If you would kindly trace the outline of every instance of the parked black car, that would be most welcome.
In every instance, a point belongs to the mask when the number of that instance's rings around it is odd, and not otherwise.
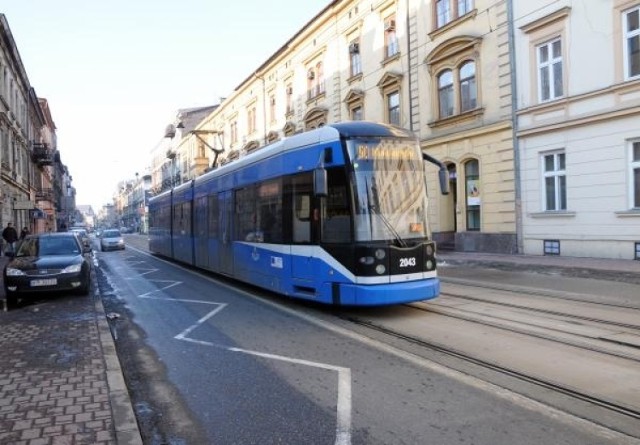
[[[15,306],[18,296],[24,294],[71,290],[86,296],[90,290],[92,260],[89,255],[91,248],[90,244],[86,244],[73,232],[55,232],[30,235],[20,242],[12,259],[5,267],[3,273],[4,285],[8,306]]]

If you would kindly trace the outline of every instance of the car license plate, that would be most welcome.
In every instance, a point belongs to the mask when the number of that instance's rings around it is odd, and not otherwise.
[[[51,279],[40,279],[32,280],[30,284],[32,286],[30,287],[45,286],[49,286],[56,285],[57,283],[57,279],[53,278]]]

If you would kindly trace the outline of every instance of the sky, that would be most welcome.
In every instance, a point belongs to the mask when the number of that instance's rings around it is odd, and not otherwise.
[[[0,0],[0,12],[5,15],[30,82],[38,97],[47,99],[57,130],[58,150],[73,179],[77,205],[92,205],[95,211],[105,204],[111,203],[119,181],[133,179],[136,173],[144,174],[150,163],[150,152],[162,139],[165,127],[173,122],[179,109],[217,104],[232,91],[328,4],[331,0],[280,0],[273,2],[254,0],[228,1],[208,0]]]

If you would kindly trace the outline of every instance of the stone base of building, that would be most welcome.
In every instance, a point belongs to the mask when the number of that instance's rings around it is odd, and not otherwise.
[[[517,243],[516,234],[503,234],[476,232],[440,232],[433,234],[433,239],[437,242],[438,249],[465,252],[497,253],[502,254],[517,254]]]

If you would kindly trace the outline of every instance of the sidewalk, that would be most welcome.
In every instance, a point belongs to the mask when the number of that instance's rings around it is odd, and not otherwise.
[[[517,255],[469,252],[439,251],[437,258],[439,264],[462,265],[498,269],[510,271],[525,271],[579,277],[640,284],[640,261],[633,260],[587,258],[556,256]]]
[[[0,287],[0,338],[0,444],[33,445],[83,444],[116,445],[141,445],[142,440],[117,356],[113,340],[99,295],[87,297],[59,297],[50,301],[43,300],[33,305],[26,304],[6,312],[4,288]],[[2,270],[8,259],[2,256],[0,263]]]

